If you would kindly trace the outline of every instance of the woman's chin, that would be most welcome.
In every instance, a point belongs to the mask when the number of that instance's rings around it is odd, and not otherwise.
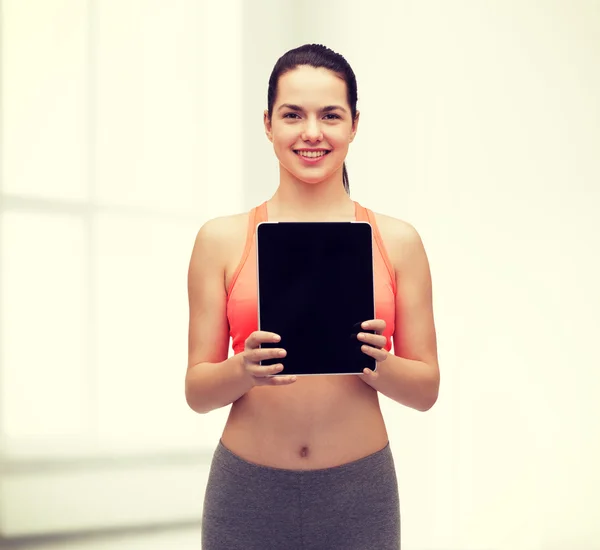
[[[333,176],[333,174],[321,172],[321,173],[308,174],[304,173],[292,173],[293,176],[299,181],[305,184],[310,185],[318,185],[325,182]]]
[[[318,185],[325,182],[334,176],[335,172],[331,172],[330,170],[323,170],[314,168],[305,170],[296,170],[298,169],[291,170],[282,165],[292,178],[304,184],[313,186],[314,185]]]

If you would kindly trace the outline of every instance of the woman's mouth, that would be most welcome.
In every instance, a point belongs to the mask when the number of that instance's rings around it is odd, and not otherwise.
[[[310,151],[306,150],[294,150],[295,154],[301,158],[305,162],[312,164],[318,162],[324,158],[331,151],[327,150]]]

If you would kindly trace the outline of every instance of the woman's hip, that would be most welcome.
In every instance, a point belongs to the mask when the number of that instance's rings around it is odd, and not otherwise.
[[[219,442],[214,454],[205,496],[203,519],[203,542],[205,550],[228,548],[262,549],[285,548],[290,550],[329,549],[361,550],[369,548],[396,549],[400,547],[400,514],[397,481],[393,457],[389,444],[376,452],[362,458],[331,468],[304,470],[281,469],[253,463],[240,457]]]

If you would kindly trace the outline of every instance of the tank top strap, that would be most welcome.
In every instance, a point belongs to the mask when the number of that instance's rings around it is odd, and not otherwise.
[[[369,222],[369,218],[368,216],[367,209],[362,206],[358,202],[354,201],[355,207],[355,213],[356,221],[365,222]]]
[[[229,295],[235,284],[245,264],[254,243],[254,236],[257,224],[261,221],[266,221],[266,203],[263,203],[262,205],[255,207],[249,212],[245,247],[239,263],[232,277],[229,285],[227,289],[227,294]],[[265,219],[260,219],[262,215]]]
[[[391,262],[381,235],[378,227],[374,213],[370,210],[355,202],[356,208],[356,221],[362,221],[369,222],[373,231],[373,237],[376,243],[383,261],[385,265],[389,275],[394,294],[396,293],[396,286],[395,271]]]
[[[254,229],[258,223],[264,222],[268,221],[267,200],[260,205],[255,208],[255,216]]]

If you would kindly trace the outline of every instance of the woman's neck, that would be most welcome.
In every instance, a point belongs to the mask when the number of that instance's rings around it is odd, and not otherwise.
[[[310,184],[298,180],[282,170],[279,187],[273,196],[268,202],[269,218],[275,220],[315,221],[352,220],[355,214],[355,204],[349,196],[343,186],[341,174],[341,170],[327,180],[318,183]]]

